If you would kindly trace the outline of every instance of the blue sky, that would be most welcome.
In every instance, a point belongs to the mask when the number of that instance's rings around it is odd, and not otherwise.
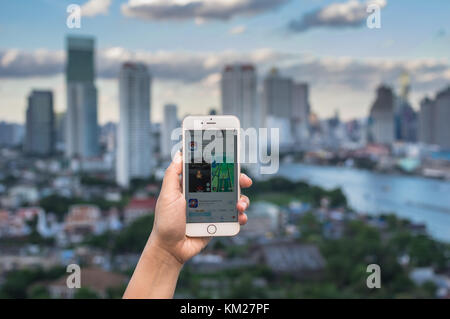
[[[333,5],[342,4],[347,8],[365,5],[366,0],[290,0],[260,0],[268,6],[258,10],[256,0],[228,0],[242,6],[231,12],[229,16],[217,18],[217,12],[204,1],[216,1],[219,5],[227,0],[198,0],[205,9],[192,14],[186,9],[178,10],[176,19],[171,18],[173,8],[160,5],[159,0],[146,0],[154,5],[149,9],[150,15],[141,18],[142,7],[138,7],[137,14],[125,14],[122,8],[124,4],[138,0],[112,0],[103,13],[88,17],[82,16],[82,29],[68,29],[66,25],[66,6],[72,3],[83,5],[88,1],[38,0],[0,0],[0,119],[22,122],[24,117],[25,97],[32,88],[49,88],[54,90],[57,110],[65,110],[65,86],[60,70],[63,63],[64,37],[68,34],[93,35],[97,41],[98,61],[98,85],[100,96],[100,121],[117,120],[117,82],[113,74],[121,61],[126,58],[141,59],[149,64],[149,68],[154,77],[152,108],[152,116],[155,121],[160,120],[161,108],[165,103],[174,102],[179,105],[180,115],[205,112],[210,107],[220,108],[220,95],[218,84],[220,70],[225,62],[251,62],[257,65],[261,81],[269,67],[278,66],[282,73],[310,83],[312,108],[321,116],[330,116],[337,108],[345,119],[366,115],[377,85],[382,81],[396,87],[396,79],[404,69],[411,74],[413,92],[411,98],[417,109],[420,98],[427,94],[431,95],[450,83],[450,1],[442,0],[419,1],[401,0],[386,0],[386,4],[381,10],[381,29],[368,29],[364,22],[343,27],[338,24],[347,16],[336,16],[307,27],[305,31],[295,32],[287,27],[289,23],[328,8],[332,12]],[[173,2],[188,4],[194,0],[166,0],[165,4]],[[109,0],[90,0],[101,6]],[[155,18],[154,9],[161,10],[161,15]],[[242,32],[235,34],[230,33],[234,29]],[[46,52],[38,54],[39,49]]]

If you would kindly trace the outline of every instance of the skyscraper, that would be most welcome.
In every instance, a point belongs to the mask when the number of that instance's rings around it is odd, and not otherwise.
[[[67,53],[66,76],[67,90],[66,133],[66,156],[71,157],[78,156],[82,158],[96,157],[99,153],[98,129],[97,114],[97,91],[94,82],[94,39],[85,37],[67,37]]]
[[[55,149],[59,151],[63,151],[66,139],[66,135],[67,131],[66,126],[66,114],[67,113],[64,112],[60,113],[55,113]]]
[[[417,114],[409,103],[410,81],[409,75],[404,72],[400,78],[400,95],[396,98],[395,115],[395,136],[397,140],[408,142],[416,142],[418,133],[418,118]]]
[[[33,90],[28,98],[28,107],[26,113],[26,133],[25,137],[24,150],[27,154],[40,155],[50,155],[54,150],[55,137],[54,134],[54,121],[53,98],[53,93],[50,91],[43,91]]]
[[[371,108],[370,113],[370,132],[372,141],[376,143],[385,144],[389,144],[393,143],[395,139],[394,112],[395,97],[392,91],[392,89],[386,86],[380,86],[377,90],[377,94],[376,99]]]
[[[289,119],[292,117],[293,87],[293,80],[290,78],[282,77],[276,68],[273,68],[266,78],[264,79],[263,92],[263,98],[265,110],[268,116],[273,116],[273,117]]]
[[[434,121],[435,125],[435,140],[437,145],[446,150],[450,150],[450,127],[449,123],[450,115],[450,87],[449,87],[439,92],[436,96],[435,103],[435,117]]]
[[[294,83],[292,91],[292,111],[291,120],[294,139],[298,142],[304,141],[308,138],[309,134],[309,121],[310,111],[309,96],[308,83]]]
[[[150,123],[151,93],[151,78],[146,66],[140,63],[124,63],[120,71],[119,80],[120,116],[117,139],[116,179],[118,184],[124,187],[128,187],[132,178],[145,178],[150,176],[153,165],[152,154],[152,142],[150,132],[151,127]]]
[[[427,97],[422,100],[420,104],[419,127],[420,128],[419,135],[419,141],[425,144],[436,144],[435,129],[436,113],[435,102]]]
[[[421,101],[420,120],[420,142],[427,144],[437,145],[446,150],[450,150],[450,125],[448,125],[448,121],[450,118],[450,86],[442,91],[438,92],[435,99],[426,98]]]
[[[24,126],[16,123],[10,123],[2,121],[0,121],[0,146],[7,146],[7,147],[19,145],[23,143],[24,133]]]
[[[179,126],[177,115],[177,106],[173,104],[167,104],[164,108],[164,116],[163,121],[161,127],[161,137],[160,144],[161,156],[166,159],[170,158],[172,149],[174,145],[175,145],[177,141],[172,141],[171,136],[172,132]]]
[[[261,123],[260,118],[261,116],[257,100],[257,78],[254,66],[244,64],[242,65],[237,64],[226,66],[222,73],[221,85],[222,103],[222,113],[225,115],[234,115],[239,118],[242,128],[246,129],[250,127],[260,128]]]
[[[281,76],[276,68],[273,68],[266,77],[263,84],[262,101],[263,107],[265,114],[265,121],[268,128],[278,128],[280,136],[280,149],[284,149],[291,148],[294,142],[294,136],[293,99],[300,97],[293,94],[293,88],[294,84],[293,79]]]

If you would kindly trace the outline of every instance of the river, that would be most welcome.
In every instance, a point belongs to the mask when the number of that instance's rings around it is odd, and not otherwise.
[[[302,180],[314,185],[329,189],[341,187],[347,197],[350,206],[358,211],[373,214],[392,212],[401,217],[426,224],[429,234],[435,238],[450,243],[450,182],[429,179],[413,176],[390,175],[352,168],[310,165],[295,163],[281,165],[277,174],[294,180]]]

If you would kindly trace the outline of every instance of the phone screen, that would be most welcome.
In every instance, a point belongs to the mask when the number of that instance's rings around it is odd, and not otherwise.
[[[187,206],[186,217],[187,223],[232,222],[237,222],[238,214],[236,207],[238,192],[238,187],[237,142],[237,130],[233,129],[222,130],[218,129],[210,129],[206,130],[185,130],[185,143],[186,161],[184,169],[185,175],[185,194]]]

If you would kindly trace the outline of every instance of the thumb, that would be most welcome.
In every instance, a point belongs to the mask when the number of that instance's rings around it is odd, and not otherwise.
[[[182,157],[180,152],[177,152],[168,168],[166,170],[165,175],[163,181],[161,192],[181,192],[180,179],[179,177],[182,172]]]

